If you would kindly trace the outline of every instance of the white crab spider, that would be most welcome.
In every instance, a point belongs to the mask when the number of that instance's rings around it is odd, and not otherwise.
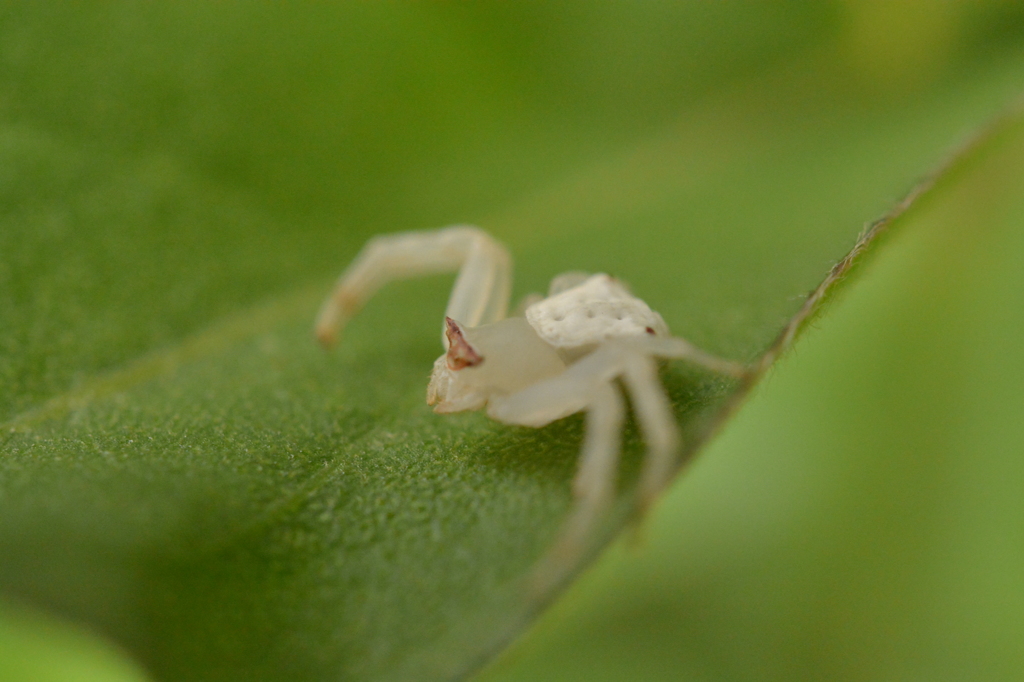
[[[325,301],[316,323],[316,335],[325,346],[331,346],[339,330],[386,281],[433,273],[458,271],[441,333],[445,352],[435,361],[427,392],[427,402],[439,413],[485,409],[488,416],[503,423],[540,427],[579,411],[587,411],[586,432],[573,489],[577,501],[560,540],[561,554],[579,551],[601,514],[613,498],[624,405],[617,379],[627,388],[648,449],[639,483],[640,504],[647,505],[668,484],[680,439],[669,402],[659,382],[655,357],[684,359],[714,371],[741,377],[746,368],[703,352],[685,340],[671,336],[661,316],[614,278],[604,274],[565,273],[553,279],[547,298],[536,296],[527,300],[521,316],[506,317],[511,287],[511,257],[505,248],[482,230],[468,226],[454,226],[432,231],[399,233],[371,239],[339,279],[330,297]]]

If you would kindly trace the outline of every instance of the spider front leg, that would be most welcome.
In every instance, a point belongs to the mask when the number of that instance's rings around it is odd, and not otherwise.
[[[640,426],[647,448],[638,489],[641,509],[649,507],[670,482],[681,440],[679,431],[671,406],[658,377],[658,368],[654,359],[639,351],[626,351],[624,359],[623,379],[629,390],[633,408]]]
[[[491,397],[488,415],[502,422],[539,427],[570,414],[584,410],[593,411],[596,397],[621,377],[629,391],[633,407],[647,445],[647,452],[639,486],[640,502],[645,507],[665,488],[671,477],[680,441],[679,431],[671,406],[658,377],[656,357],[688,360],[715,372],[742,378],[747,370],[742,365],[710,355],[681,338],[645,337],[609,341],[571,366],[559,376],[543,381],[511,395]],[[604,482],[597,481],[591,471],[585,456],[573,485],[580,499],[599,498]],[[588,420],[588,432],[604,426],[591,416]],[[607,459],[615,459],[616,450]]]
[[[483,231],[471,226],[453,226],[434,231],[397,233],[371,239],[339,278],[330,297],[324,302],[315,325],[316,336],[324,346],[333,345],[339,331],[376,291],[389,281],[458,270],[458,274],[446,310],[446,316],[472,327],[500,320],[506,316],[511,289],[511,257],[506,249]],[[449,343],[442,327],[442,343],[446,349]]]
[[[619,345],[609,345],[599,349],[568,368],[564,373],[507,396],[492,396],[488,408],[488,416],[506,423],[538,427],[577,412],[587,411],[586,431],[573,486],[575,503],[552,548],[538,565],[533,575],[534,587],[542,591],[548,586],[560,581],[587,548],[599,521],[614,499],[622,426],[625,409],[615,378],[623,372],[623,353]]]
[[[683,339],[640,337],[609,341],[571,366],[561,375],[538,383],[511,395],[491,398],[488,415],[502,422],[539,427],[578,411],[587,410],[586,436],[573,486],[576,502],[553,548],[538,565],[533,577],[535,585],[546,587],[561,580],[586,549],[598,522],[613,500],[624,410],[616,379],[621,378],[629,392],[647,447],[639,488],[639,504],[645,508],[665,489],[673,473],[681,437],[670,403],[659,380],[656,357],[685,359],[717,372],[742,378],[747,370],[742,365],[707,354]]]
[[[647,445],[647,450],[638,490],[641,509],[649,507],[671,481],[680,445],[680,433],[667,396],[659,378],[656,358],[685,360],[716,373],[741,379],[748,375],[751,370],[744,365],[709,354],[684,339],[676,337],[649,338],[642,337],[629,342],[624,352],[623,379],[628,387],[634,410]]]
[[[576,506],[564,526],[562,543],[569,552],[582,547],[603,512],[610,506],[614,496],[620,448],[621,430],[625,412],[622,398],[616,386],[610,382],[593,389],[586,419],[586,432],[573,485]]]

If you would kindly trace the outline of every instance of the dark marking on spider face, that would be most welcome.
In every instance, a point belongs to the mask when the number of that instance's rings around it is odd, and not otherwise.
[[[649,326],[644,329],[647,334],[654,335],[656,334],[655,330],[651,327],[649,327]]]
[[[484,358],[475,351],[465,338],[462,330],[458,323],[450,317],[445,317],[446,328],[445,332],[449,343],[446,364],[450,370],[456,371],[481,364]]]

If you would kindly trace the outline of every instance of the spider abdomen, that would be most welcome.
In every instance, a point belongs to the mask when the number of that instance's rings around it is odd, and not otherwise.
[[[622,283],[606,274],[598,274],[590,277],[580,284],[531,305],[525,311],[526,319],[542,339],[559,350],[569,352],[586,349],[607,339],[645,335],[668,335],[668,329],[661,316],[640,299],[632,295]]]

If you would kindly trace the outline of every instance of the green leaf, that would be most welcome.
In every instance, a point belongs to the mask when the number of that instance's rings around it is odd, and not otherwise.
[[[0,383],[0,593],[87,624],[122,644],[158,679],[447,679],[471,670],[516,634],[551,596],[526,593],[520,579],[548,546],[571,503],[569,488],[583,426],[578,416],[537,431],[491,423],[479,414],[437,417],[422,402],[450,277],[393,285],[350,325],[337,352],[326,356],[311,342],[311,319],[332,278],[371,233],[475,221],[508,244],[518,261],[516,293],[543,290],[549,277],[570,269],[612,272],[663,314],[673,331],[720,355],[758,362],[832,266],[854,245],[862,224],[882,214],[961,138],[991,116],[1019,86],[1021,54],[1013,39],[992,48],[990,14],[969,32],[926,44],[893,88],[875,78],[848,90],[862,56],[837,13],[814,4],[790,13],[769,9],[578,4],[553,9],[365,5],[299,10],[266,4],[138,6],[128,3],[92,8],[37,5],[0,9]],[[664,375],[692,455],[734,405],[744,388],[673,364]],[[607,534],[625,521],[642,446],[632,426],[625,433],[622,495]]]

